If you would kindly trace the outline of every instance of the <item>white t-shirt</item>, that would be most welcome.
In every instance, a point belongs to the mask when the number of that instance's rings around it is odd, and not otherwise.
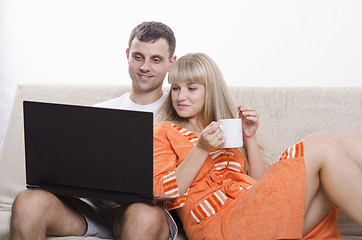
[[[162,95],[160,99],[150,104],[144,105],[137,104],[133,102],[130,98],[130,92],[124,94],[119,97],[115,98],[102,102],[98,103],[93,106],[97,107],[108,108],[117,109],[130,110],[141,111],[157,113],[166,99],[168,94],[162,91]]]

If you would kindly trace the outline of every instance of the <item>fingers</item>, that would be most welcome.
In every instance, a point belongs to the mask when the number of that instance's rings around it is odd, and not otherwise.
[[[220,124],[219,122],[212,122],[204,129],[200,135],[200,136],[199,140],[202,147],[209,150],[220,147],[225,143],[226,139],[221,133]]]
[[[238,105],[239,116],[242,120],[246,119],[253,122],[258,121],[259,117],[258,114],[254,108],[249,106],[244,105],[240,105],[239,107]]]
[[[244,136],[250,137],[254,136],[256,132],[259,125],[259,118],[258,114],[254,108],[249,106],[243,105],[239,105],[241,106],[238,106],[239,113],[239,117],[242,119],[243,123],[243,130]]]
[[[203,130],[205,131],[203,131],[210,140],[211,142],[214,138],[215,141],[215,139],[220,141],[224,139],[224,137],[221,132],[220,125],[220,123],[218,122],[213,122],[210,124]]]
[[[219,132],[221,131],[219,127],[220,127],[220,123],[218,122],[212,121],[214,122],[212,122],[202,131],[208,134],[213,134],[219,131]]]

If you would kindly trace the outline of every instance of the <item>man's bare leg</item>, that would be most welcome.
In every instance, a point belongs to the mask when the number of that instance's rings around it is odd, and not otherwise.
[[[169,228],[167,220],[166,212],[161,208],[157,206],[151,206],[144,204],[139,203],[135,203],[130,205],[126,210],[123,216],[117,221],[116,226],[117,239],[128,240],[130,239],[135,240],[167,240],[169,235]]]
[[[76,235],[80,236],[85,234],[87,227],[84,217],[66,200],[61,200],[51,193],[41,190],[28,190],[19,194],[15,200],[13,206],[10,227],[10,239],[12,240],[23,239],[21,240],[27,239],[36,240],[40,239],[45,240],[47,235],[62,236]]]

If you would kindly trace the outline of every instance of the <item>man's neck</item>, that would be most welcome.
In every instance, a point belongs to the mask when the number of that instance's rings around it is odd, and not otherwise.
[[[142,105],[146,105],[151,104],[159,100],[162,96],[162,89],[158,89],[150,92],[138,92],[132,89],[130,96],[131,101],[137,104]]]

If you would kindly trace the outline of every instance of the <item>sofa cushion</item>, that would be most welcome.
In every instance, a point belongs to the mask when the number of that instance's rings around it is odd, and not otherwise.
[[[9,226],[10,222],[11,210],[10,208],[2,208],[0,205],[0,238],[1,240],[5,240],[9,239],[9,231],[10,227]]]
[[[349,239],[345,237],[350,237],[353,239],[362,239],[362,226],[359,225],[351,219],[341,210],[339,210],[339,221],[338,225],[342,235],[347,239]]]

